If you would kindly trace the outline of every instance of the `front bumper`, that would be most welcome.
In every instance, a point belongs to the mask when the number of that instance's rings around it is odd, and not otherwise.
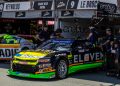
[[[55,72],[51,72],[38,74],[26,73],[19,72],[15,71],[12,71],[10,68],[8,71],[8,75],[16,76],[21,77],[31,78],[35,78],[48,79],[55,78]]]

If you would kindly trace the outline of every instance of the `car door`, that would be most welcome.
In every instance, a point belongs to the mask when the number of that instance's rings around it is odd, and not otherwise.
[[[83,62],[83,57],[84,51],[83,47],[78,43],[80,43],[79,40],[75,40],[72,45],[71,47],[72,49],[71,54],[72,52],[72,60],[71,58],[72,62],[71,63],[75,65],[76,63],[76,65],[80,63],[82,64]]]
[[[82,44],[85,44],[84,47],[85,45],[84,50],[83,58],[84,60],[84,64],[88,64],[87,63],[91,64],[99,62],[103,62],[103,55],[102,50],[98,47],[93,47],[90,42],[86,41],[86,42]]]
[[[95,63],[103,60],[103,55],[100,49],[95,47],[92,47],[89,42],[82,40],[84,41],[78,40],[77,41],[73,43],[72,48],[72,50],[73,62],[72,61],[73,64],[80,63],[86,64]]]

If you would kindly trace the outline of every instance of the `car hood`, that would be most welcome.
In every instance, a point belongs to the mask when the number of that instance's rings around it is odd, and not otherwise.
[[[28,60],[36,60],[41,58],[45,58],[44,57],[49,55],[50,54],[55,52],[51,50],[39,50],[37,51],[22,51],[18,53],[14,56],[14,58]]]

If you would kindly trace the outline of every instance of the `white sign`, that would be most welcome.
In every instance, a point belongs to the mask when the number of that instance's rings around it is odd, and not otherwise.
[[[12,58],[14,54],[15,54],[21,51],[20,44],[0,44],[0,59],[3,58]]]
[[[77,9],[97,9],[97,5],[99,1],[102,2],[110,3],[118,5],[117,4],[117,0],[79,0]]]
[[[22,11],[29,10],[31,8],[30,3],[31,2],[11,2],[9,3],[5,3],[4,6],[4,11]]]
[[[0,51],[0,58],[12,58],[14,54],[18,53],[21,49],[19,48],[1,48]]]

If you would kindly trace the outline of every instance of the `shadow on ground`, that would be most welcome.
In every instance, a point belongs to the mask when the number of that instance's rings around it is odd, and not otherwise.
[[[30,78],[22,77],[12,76],[6,75],[9,77],[14,79],[23,80],[30,81],[34,81],[38,82],[36,81],[49,82],[56,81],[65,80],[63,79],[55,79],[57,78],[49,79],[42,79]],[[66,79],[67,79],[67,78],[66,77]]]
[[[0,61],[0,68],[9,69],[10,67],[10,62],[6,61]]]
[[[86,80],[99,82],[110,83],[114,85],[116,84],[120,84],[120,79],[116,77],[112,76],[107,76],[105,71],[99,71],[95,72],[94,70],[94,72],[90,71],[83,71],[81,72],[80,72],[73,74],[70,75],[69,78],[73,78],[78,79]]]
[[[85,80],[92,81],[101,82],[115,84],[120,84],[120,79],[119,79],[115,77],[106,76],[106,73],[103,71],[93,71],[89,70],[91,71],[83,71],[72,74],[67,77],[69,78],[65,78],[67,79],[74,78],[72,79],[76,78],[75,79]],[[22,80],[33,81],[41,81],[45,82],[48,81],[46,82],[51,81],[49,82],[54,81],[60,81],[60,79],[39,79],[27,78],[19,77],[11,76],[7,76],[14,79]],[[2,68],[9,69],[10,65],[9,63],[4,63],[6,64],[1,63],[3,64],[0,63],[0,68]],[[64,80],[65,80],[65,79],[61,79]]]

